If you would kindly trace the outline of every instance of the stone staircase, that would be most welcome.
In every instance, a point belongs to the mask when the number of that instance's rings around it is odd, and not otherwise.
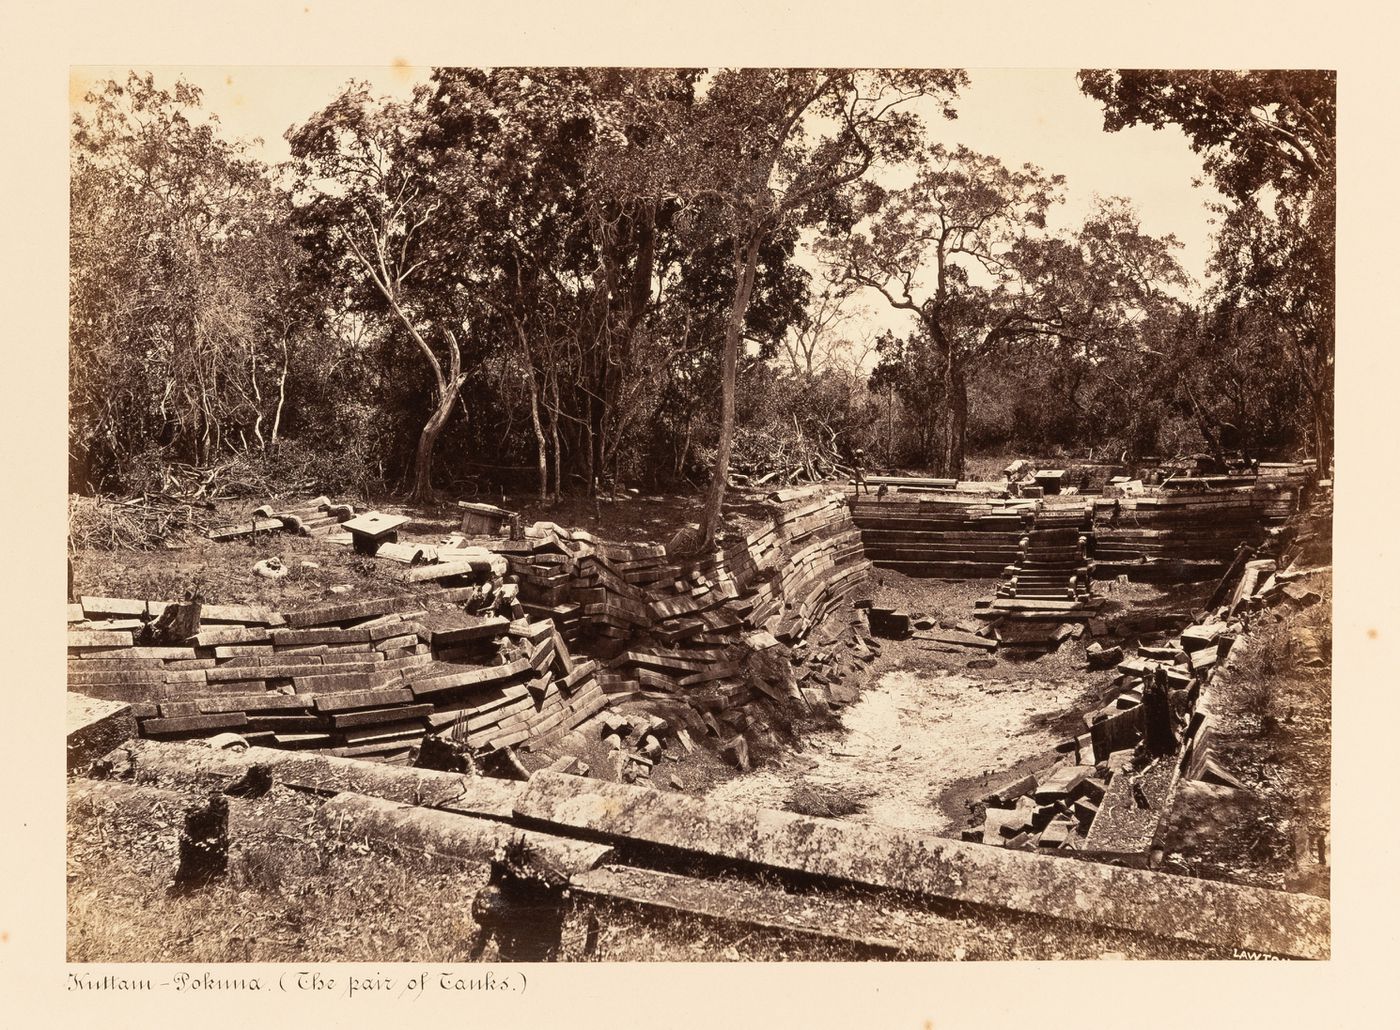
[[[1052,601],[1085,602],[1092,596],[1092,583],[1094,532],[1094,508],[1089,504],[1081,508],[1031,511],[1024,513],[1025,529],[1019,540],[1016,560],[1002,571],[1003,582],[997,592],[997,598]]]

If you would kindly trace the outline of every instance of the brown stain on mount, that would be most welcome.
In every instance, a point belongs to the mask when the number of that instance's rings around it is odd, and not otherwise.
[[[88,92],[92,89],[97,81],[74,69],[70,69],[68,89],[68,98],[70,109],[78,107],[83,103]]]

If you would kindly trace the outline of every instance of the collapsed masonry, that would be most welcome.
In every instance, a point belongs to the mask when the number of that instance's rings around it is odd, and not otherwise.
[[[1121,661],[1118,688],[1060,764],[1025,783],[994,792],[973,844],[722,804],[549,772],[535,773],[528,785],[352,761],[366,756],[399,761],[431,730],[461,728],[470,744],[491,748],[534,745],[616,700],[683,698],[708,733],[766,735],[765,710],[782,701],[814,707],[841,702],[874,647],[855,604],[866,601],[870,559],[883,560],[878,524],[898,502],[856,502],[832,495],[775,512],[774,522],[737,547],[703,562],[675,563],[655,546],[622,547],[542,523],[514,541],[453,540],[410,576],[442,588],[414,595],[279,614],[240,606],[203,606],[199,631],[179,646],[142,641],[166,606],[94,597],[70,608],[70,686],[127,703],[79,719],[78,758],[96,757],[129,725],[157,741],[127,745],[99,768],[141,783],[153,768],[176,779],[213,774],[241,784],[251,765],[269,767],[272,781],[333,796],[321,813],[373,837],[425,836],[446,852],[482,860],[525,833],[567,872],[578,895],[639,901],[684,897],[691,910],[775,925],[804,922],[779,889],[762,905],[736,900],[733,887],[679,875],[670,869],[615,864],[611,843],[703,856],[760,869],[1281,954],[1324,957],[1328,914],[1325,901],[1102,865],[1056,861],[1055,854],[1140,865],[1183,782],[1222,782],[1209,753],[1209,671],[1227,655],[1239,611],[1287,593],[1289,574],[1241,561],[1236,593],[1171,645]],[[921,546],[940,547],[1024,574],[1043,553],[1032,544],[1037,523],[1057,548],[1075,531],[1071,554],[1054,556],[1077,605],[1090,597],[1090,576],[1078,577],[1090,544],[1080,515],[1044,518],[1055,505],[1039,501],[1028,510],[951,514],[963,528],[895,530],[920,534],[969,533],[973,539],[915,537]],[[136,786],[77,782],[69,792],[83,804],[115,803]],[[238,755],[179,742],[236,730],[256,746]],[[1010,601],[1060,603],[1060,599],[1023,594],[1018,576]],[[948,525],[948,505],[933,499],[932,510]]]
[[[744,767],[750,745],[772,746],[793,715],[855,700],[865,665],[879,651],[865,620],[871,564],[916,574],[1002,577],[996,596],[978,605],[979,627],[959,624],[958,639],[935,645],[1050,649],[1096,612],[1092,580],[1106,568],[1150,577],[1218,570],[1242,539],[1258,543],[1267,533],[1266,520],[1298,498],[1284,477],[1205,495],[1009,498],[993,484],[916,483],[917,498],[864,499],[801,491],[741,544],[700,560],[674,561],[662,545],[614,543],[540,522],[512,538],[454,534],[438,546],[397,543],[396,533],[372,540],[375,553],[412,565],[407,577],[421,593],[282,613],[240,606],[203,605],[198,630],[177,639],[151,640],[166,603],[90,597],[69,609],[69,686],[88,696],[130,702],[142,733],[170,740],[238,731],[256,745],[327,750],[342,755],[406,762],[425,735],[449,730],[470,749],[544,746],[609,704],[632,700],[665,705],[696,735],[717,737]],[[375,519],[321,497],[295,509],[259,511],[290,529],[351,543],[341,527]],[[463,525],[479,529],[480,515],[468,510]]]
[[[1136,632],[1178,628],[1173,637],[1124,657],[1123,647],[1092,642],[1086,652],[1090,668],[1118,667],[1102,707],[1085,715],[1088,732],[1062,744],[1056,763],[1006,782],[984,795],[964,839],[985,844],[1134,864],[1157,861],[1170,843],[1162,825],[1178,799],[1196,796],[1183,783],[1229,792],[1239,785],[1209,754],[1213,719],[1209,683],[1254,611],[1285,598],[1298,605],[1311,596],[1271,559],[1248,560],[1265,543],[1282,552],[1289,532],[1279,522],[1296,511],[1303,479],[1278,466],[1278,476],[1215,483],[1208,492],[1185,492],[1176,488],[1097,498],[1000,496],[962,484],[915,481],[907,487],[919,497],[857,501],[853,511],[875,565],[918,575],[988,574],[1005,560],[996,597],[977,603],[981,627],[933,622],[882,609],[872,609],[872,624],[894,636],[910,635],[943,651],[1048,650],[1086,628],[1092,637],[1107,635],[1092,581],[1106,569],[1118,574],[1170,580],[1221,577],[1205,611],[1165,626],[1115,619]]]
[[[503,748],[529,740],[543,741],[585,719],[607,704],[593,662],[575,659],[551,623],[507,618],[513,605],[506,590],[494,589],[489,564],[478,575],[485,581],[408,598],[390,597],[281,614],[245,606],[200,606],[200,629],[178,646],[143,646],[138,638],[148,619],[166,609],[163,603],[89,597],[70,607],[70,621],[68,674],[70,689],[93,697],[128,702],[142,735],[160,739],[184,739],[236,732],[248,743],[281,748],[325,750],[341,756],[401,759],[430,732],[452,730],[470,747]]]
[[[681,701],[680,714],[697,735],[714,734],[738,756],[771,743],[785,705],[808,711],[854,700],[861,667],[877,650],[853,604],[866,598],[869,565],[841,494],[776,511],[772,522],[739,545],[700,561],[674,562],[659,545],[617,545],[545,522],[528,528],[519,540],[456,537],[431,550],[431,561],[411,568],[407,579],[424,587],[416,594],[278,613],[251,606],[197,605],[198,629],[175,640],[151,638],[161,617],[179,603],[91,597],[69,607],[69,686],[83,695],[128,703],[143,736],[182,740],[235,732],[252,744],[405,762],[427,734],[449,732],[473,750],[544,746],[611,703],[638,698]],[[425,548],[386,542],[423,560]]]
[[[1083,716],[1088,732],[1067,742],[1057,763],[997,786],[981,800],[985,814],[961,835],[966,840],[1024,850],[1053,850],[1059,853],[1136,865],[1149,864],[1163,819],[1172,811],[1182,780],[1196,780],[1228,787],[1239,785],[1209,756],[1212,725],[1209,684],[1244,627],[1242,615],[1275,595],[1255,594],[1253,585],[1243,582],[1230,603],[1210,612],[1161,646],[1138,646],[1135,655],[1122,659],[1103,706]],[[1089,661],[1105,652],[1096,644],[1090,644]]]

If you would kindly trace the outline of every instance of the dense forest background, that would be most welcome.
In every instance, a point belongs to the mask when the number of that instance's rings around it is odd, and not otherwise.
[[[1047,214],[1075,186],[1053,172],[936,141],[928,121],[953,119],[967,75],[955,70],[440,69],[407,100],[379,99],[358,82],[287,132],[292,161],[272,168],[224,132],[195,87],[136,74],[93,90],[74,113],[71,138],[70,490],[89,494],[171,489],[190,475],[308,490],[483,493],[528,490],[547,498],[625,485],[703,493],[710,538],[726,482],[838,468],[862,447],[870,464],[961,476],[970,452],[1069,454],[1115,461],[1199,451],[1330,459],[1334,346],[1335,75],[1324,72],[1081,72],[1080,89],[1103,106],[1105,132],[1139,124],[1180,126],[1220,196],[1208,283],[1190,290],[1172,238],[1145,234],[1130,199],[1102,198],[1078,226],[1052,231]],[[886,308],[907,314],[906,332],[873,332],[869,313]]]

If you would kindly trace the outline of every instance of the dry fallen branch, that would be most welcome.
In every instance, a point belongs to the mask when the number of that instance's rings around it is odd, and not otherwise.
[[[121,549],[150,550],[187,537],[206,533],[213,518],[206,505],[184,501],[164,494],[144,494],[130,499],[70,496],[69,515],[69,544],[74,549],[116,550]]]

